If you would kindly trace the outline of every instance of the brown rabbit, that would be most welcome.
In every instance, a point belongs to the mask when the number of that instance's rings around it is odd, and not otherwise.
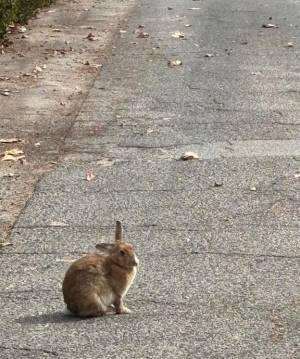
[[[105,243],[96,245],[99,253],[88,255],[81,258],[72,263],[65,276],[63,283],[63,296],[68,309],[74,314],[81,317],[100,316],[105,314],[109,307],[113,305],[117,314],[130,313],[129,309],[124,306],[123,299],[134,280],[137,271],[138,259],[135,253],[134,247],[130,244],[123,241],[121,223],[117,220],[116,225],[115,241],[113,245]]]

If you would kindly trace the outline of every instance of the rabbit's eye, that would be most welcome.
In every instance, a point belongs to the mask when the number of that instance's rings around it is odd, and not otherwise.
[[[125,252],[122,250],[120,250],[120,255],[123,256],[125,255]]]

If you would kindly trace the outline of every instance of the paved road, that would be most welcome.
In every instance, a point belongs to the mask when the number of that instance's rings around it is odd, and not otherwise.
[[[299,119],[299,30],[300,2],[290,0],[199,0],[139,0],[122,29],[126,31],[116,35],[111,55],[89,95],[65,144],[65,158],[57,168],[41,180],[16,225],[13,234],[14,247],[7,249],[1,257],[1,301],[0,340],[1,358],[258,358],[299,359],[299,273],[299,166],[300,162]],[[125,224],[127,238],[137,246],[141,263],[138,279],[128,295],[128,305],[134,313],[128,316],[108,316],[104,318],[77,320],[63,314],[61,282],[69,260],[93,248],[94,243],[113,237],[113,226],[117,218]],[[197,152],[201,160],[179,161],[180,154],[188,150]],[[139,31],[150,33],[149,38],[137,38],[135,31],[140,24],[146,26]],[[92,170],[96,176],[95,181],[84,181],[86,170]],[[185,32],[186,39],[176,39],[170,35],[176,31]],[[182,66],[169,68],[168,60],[182,60]],[[261,27],[263,23],[275,23],[279,28],[267,29]],[[294,48],[286,47],[289,42],[295,42]]]

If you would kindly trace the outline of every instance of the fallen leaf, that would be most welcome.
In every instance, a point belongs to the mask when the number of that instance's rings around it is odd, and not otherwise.
[[[87,29],[94,30],[97,28],[93,26],[80,26],[81,29]]]
[[[149,33],[148,33],[141,31],[139,32],[138,33],[137,38],[148,38],[149,37]]]
[[[173,33],[172,36],[172,37],[177,38],[181,38],[181,39],[185,38],[185,34],[183,32],[177,31]]]
[[[24,158],[26,157],[23,155],[23,151],[17,148],[15,148],[10,150],[4,151],[2,159],[2,161],[13,161],[15,162]]]
[[[33,71],[33,72],[38,73],[42,72],[42,68],[40,66],[36,66]]]
[[[3,156],[2,161],[11,161],[15,162],[24,157],[23,155],[23,157],[19,156],[21,157],[16,157],[11,155],[7,155],[7,154]]]
[[[262,28],[278,28],[278,25],[272,24],[273,23],[267,23],[269,24],[264,24],[263,23]]]
[[[173,67],[182,65],[182,61],[180,60],[171,60],[173,61],[168,61],[168,65],[169,67]]]
[[[13,244],[10,242],[0,242],[0,247],[12,246]]]
[[[2,177],[6,177],[11,178],[15,176],[15,174],[10,172],[11,173],[8,173],[2,176]]]
[[[11,92],[12,91],[6,90],[0,90],[0,94],[4,96],[10,96]]]
[[[24,142],[24,141],[23,139],[15,138],[9,138],[7,139],[0,139],[0,143],[11,143],[20,142]]]
[[[197,153],[189,151],[185,152],[180,158],[180,159],[185,161],[188,160],[199,159],[199,157]]]
[[[50,221],[50,226],[59,227],[66,227],[67,225],[63,222],[56,221],[52,221],[51,223]]]
[[[17,148],[13,148],[15,149],[8,150],[3,153],[6,154],[16,156],[24,153],[23,151]]]
[[[148,129],[146,132],[146,134],[150,134],[156,131],[153,129]]]
[[[95,174],[91,171],[87,171],[86,174],[86,178],[84,178],[88,181],[91,181],[95,179],[96,178]]]
[[[95,41],[96,39],[94,34],[90,32],[87,36],[87,39],[90,41]]]
[[[109,167],[113,165],[114,165],[115,161],[115,160],[105,158],[100,160],[96,163],[105,167]]]
[[[23,33],[27,31],[26,27],[24,26],[18,26],[17,29],[18,34],[19,33]]]

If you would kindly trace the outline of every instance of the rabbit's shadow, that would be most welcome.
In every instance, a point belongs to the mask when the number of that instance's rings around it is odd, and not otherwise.
[[[40,324],[38,325],[49,324],[55,324],[72,322],[76,322],[84,320],[84,318],[75,317],[68,313],[62,311],[58,311],[58,312],[47,313],[43,314],[30,315],[18,318],[16,321],[20,324],[25,324],[29,325],[31,324],[35,325]]]
[[[58,312],[46,313],[42,314],[30,315],[18,318],[16,322],[20,324],[35,325],[58,324],[74,322],[87,321],[92,322],[98,319],[95,317],[77,317],[68,312],[64,311],[56,311]],[[114,316],[112,311],[110,311],[102,318],[107,320],[107,319],[111,318],[111,320]]]

